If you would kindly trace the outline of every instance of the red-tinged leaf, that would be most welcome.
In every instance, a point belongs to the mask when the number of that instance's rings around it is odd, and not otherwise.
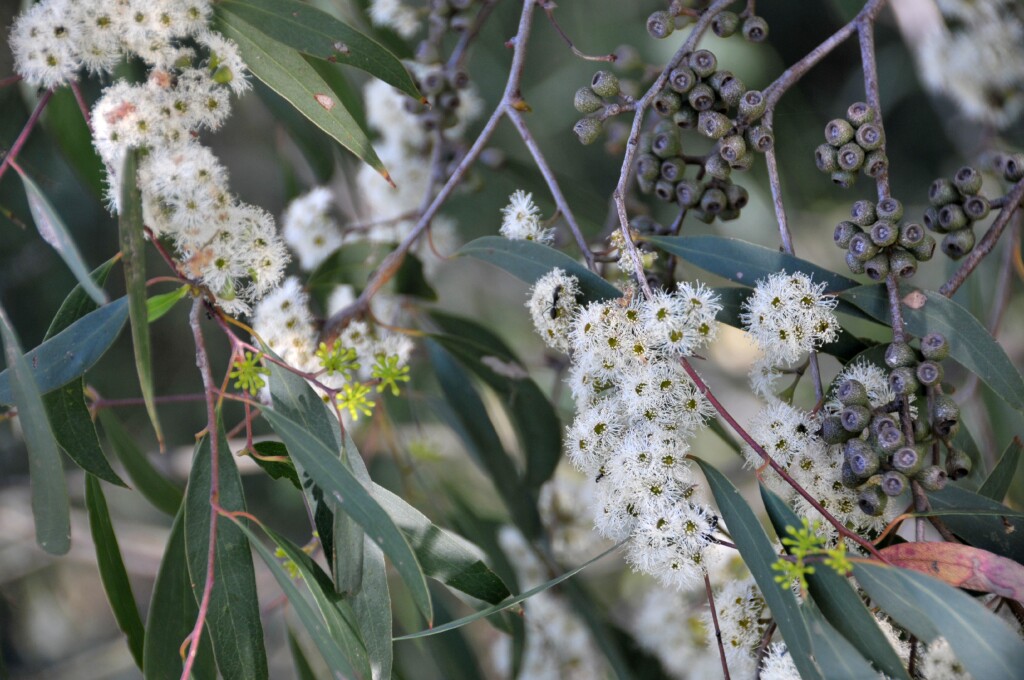
[[[1009,559],[978,548],[960,544],[940,542],[910,542],[891,546],[882,550],[882,554],[894,565],[926,574],[954,586],[971,590],[992,593],[1024,602],[1024,566]]]

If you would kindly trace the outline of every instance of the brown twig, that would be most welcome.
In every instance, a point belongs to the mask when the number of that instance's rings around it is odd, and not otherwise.
[[[599,62],[610,62],[614,63],[616,60],[616,55],[612,54],[596,56],[592,55],[587,55],[576,48],[573,42],[561,27],[554,16],[554,9],[558,6],[551,0],[537,0],[538,5],[543,9],[553,27],[570,49],[575,56],[584,60]]]
[[[724,648],[721,630],[719,624],[712,590],[709,578],[707,572],[704,572],[704,579],[706,595],[709,606],[723,672],[723,676],[725,680],[730,680],[730,674]]]

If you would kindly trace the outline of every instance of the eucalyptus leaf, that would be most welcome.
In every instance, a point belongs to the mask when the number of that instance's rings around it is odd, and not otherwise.
[[[1015,476],[1021,455],[1024,450],[1024,445],[1019,437],[1015,437],[1001,455],[994,468],[978,490],[978,494],[991,499],[997,502],[1001,502],[1009,490]]]
[[[165,315],[183,298],[187,295],[191,287],[187,284],[185,284],[175,290],[165,293],[152,296],[147,299],[147,322],[152,323]]]
[[[176,515],[181,504],[183,494],[179,487],[168,480],[156,469],[113,412],[109,409],[100,409],[98,415],[101,425],[113,449],[125,468],[129,477],[137,489],[153,506],[171,516]]]
[[[942,520],[950,530],[968,544],[994,553],[1024,564],[1024,517],[1018,512],[988,498],[960,488],[949,483],[943,490],[927,493],[931,508],[936,511],[957,511],[964,514],[944,515]],[[972,510],[989,512],[994,514],[966,514]]]

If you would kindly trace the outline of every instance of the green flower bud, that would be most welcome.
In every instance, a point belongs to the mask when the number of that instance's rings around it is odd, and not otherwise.
[[[921,452],[915,447],[906,446],[899,449],[893,453],[891,460],[892,467],[897,471],[909,476],[913,476],[923,468],[925,459]]]
[[[947,474],[949,478],[954,481],[965,477],[970,473],[972,466],[972,460],[963,449],[955,448],[947,453],[945,464]]]
[[[839,168],[837,160],[837,153],[835,148],[827,143],[823,143],[816,148],[815,153],[815,163],[817,167],[821,172],[830,173],[836,172]]]
[[[929,261],[933,256],[936,245],[934,238],[927,234],[922,242],[922,243],[912,248],[911,252],[918,261]]]
[[[972,250],[975,244],[975,235],[971,229],[965,228],[946,234],[942,241],[941,246],[942,251],[949,257],[955,260],[961,258]]]
[[[868,393],[864,384],[857,380],[853,379],[847,379],[838,385],[835,393],[838,400],[845,406],[858,405],[867,407],[871,405]]]
[[[921,384],[927,387],[935,386],[941,383],[943,376],[943,370],[941,364],[931,360],[927,360],[918,364],[916,371],[916,377]]]
[[[722,139],[719,143],[719,153],[723,159],[731,164],[746,155],[747,151],[746,143],[741,135],[731,135]]]
[[[855,433],[863,431],[869,424],[871,420],[871,410],[865,406],[857,404],[852,404],[845,406],[840,415],[842,425],[847,431]]]
[[[899,234],[898,228],[893,224],[880,216],[880,220],[873,224],[868,232],[872,242],[879,247],[886,247],[895,243]]]
[[[575,123],[573,130],[580,142],[585,145],[589,145],[597,140],[601,131],[601,122],[594,118],[582,118]]]
[[[724,192],[720,189],[711,187],[705,190],[700,201],[700,208],[705,212],[712,215],[717,214],[726,208],[728,201]]]
[[[853,438],[845,442],[843,446],[844,461],[850,465],[852,471],[858,478],[862,479],[872,476],[880,467],[880,458],[877,452],[863,440],[858,438]]]
[[[744,38],[751,42],[758,43],[762,42],[767,38],[769,30],[767,22],[762,17],[756,16],[750,16],[743,22],[742,31]]]
[[[736,184],[730,183],[724,187],[727,198],[729,208],[739,210],[746,206],[749,201],[749,194],[745,188]]]
[[[945,471],[938,466],[932,465],[923,468],[914,475],[914,479],[919,483],[924,490],[933,492],[942,490],[946,486],[947,476]]]
[[[857,177],[856,172],[852,172],[843,170],[837,170],[830,175],[830,177],[833,183],[841,188],[850,188],[856,181]]]
[[[576,92],[574,98],[574,106],[578,112],[585,114],[592,113],[603,108],[604,104],[603,100],[595,94],[591,88],[587,87],[581,87]]]
[[[865,151],[871,151],[880,148],[884,143],[884,136],[880,127],[872,123],[864,123],[857,128],[855,135],[856,143]]]
[[[848,143],[840,148],[837,153],[837,163],[841,170],[849,172],[857,172],[863,165],[865,158],[864,150],[858,145],[854,143]]]
[[[659,39],[664,39],[671,35],[675,28],[673,17],[666,11],[655,11],[648,18],[646,24],[647,31],[652,38]]]
[[[849,106],[847,113],[847,119],[854,127],[858,127],[864,124],[874,121],[875,117],[875,111],[867,104],[863,102],[857,102]]]
[[[862,170],[868,177],[875,178],[882,176],[888,170],[889,164],[888,158],[883,149],[877,149],[866,154],[864,164]]]
[[[665,179],[659,179],[655,182],[654,193],[661,201],[670,202],[675,199],[675,184],[672,182]]]
[[[676,184],[676,198],[678,203],[684,207],[692,207],[698,204],[704,191],[703,186],[695,180],[683,179]]]
[[[647,180],[655,180],[660,174],[661,161],[655,156],[651,154],[642,154],[637,159],[637,176]]]
[[[975,168],[968,166],[964,166],[957,171],[953,178],[953,183],[962,196],[968,196],[975,195],[980,191],[982,184],[982,176]]]
[[[832,415],[825,418],[822,422],[821,436],[825,443],[832,445],[841,444],[847,441],[855,435],[845,429],[839,416]]]
[[[876,204],[876,214],[879,220],[887,220],[896,223],[903,217],[904,212],[902,203],[896,199],[890,197],[883,199]]]
[[[669,89],[663,90],[654,98],[652,106],[658,114],[664,117],[669,117],[680,109],[682,105],[682,99],[679,94]]]
[[[772,131],[767,127],[763,125],[759,125],[748,128],[745,136],[749,148],[760,153],[765,153],[773,147],[774,143],[774,137]]]
[[[930,204],[934,207],[938,208],[958,200],[959,196],[956,188],[950,180],[943,178],[938,178],[929,186],[928,199]]]
[[[732,126],[730,119],[725,115],[715,111],[708,110],[700,112],[698,122],[698,130],[705,136],[712,139],[720,139],[728,133]]]
[[[849,252],[855,257],[862,262],[866,262],[878,254],[878,247],[871,240],[868,234],[861,232],[851,237],[848,248]]]
[[[711,110],[716,102],[716,95],[712,88],[707,83],[698,83],[688,92],[688,102],[696,111],[701,112]]]
[[[657,133],[652,140],[652,145],[651,149],[653,154],[662,159],[678,156],[681,152],[681,147],[679,135],[676,129],[672,129]]]
[[[835,227],[833,238],[836,245],[841,248],[848,248],[850,241],[854,235],[861,233],[860,227],[849,221],[842,221]]]
[[[952,437],[959,428],[960,416],[960,408],[953,399],[947,395],[938,394],[933,397],[930,411],[932,420],[932,429],[939,437]]]
[[[682,177],[685,171],[686,166],[684,160],[680,157],[673,157],[663,161],[660,166],[660,176],[667,181],[674,183],[679,181]],[[675,192],[673,187],[673,198]]]
[[[889,263],[887,254],[882,252],[864,262],[865,270],[865,274],[874,281],[879,281],[885,279],[889,272]]]
[[[893,497],[898,496],[904,492],[909,486],[909,481],[903,473],[893,470],[883,473],[880,487],[886,496]]]
[[[723,11],[716,15],[711,22],[711,30],[719,37],[725,38],[734,34],[739,27],[739,18],[736,13],[729,11]]]
[[[890,250],[889,255],[889,267],[890,271],[896,274],[899,278],[908,279],[914,276],[917,270],[917,262],[913,254],[902,248],[895,248]]]
[[[970,221],[979,221],[985,219],[988,215],[990,211],[990,203],[986,197],[979,195],[966,197],[962,205],[963,211]]]
[[[950,348],[948,341],[944,335],[938,332],[933,332],[924,336],[921,340],[921,352],[927,361],[941,361],[945,359],[949,356]]]
[[[941,231],[950,232],[965,228],[968,223],[968,218],[960,205],[953,203],[944,206],[938,210],[938,220]]]
[[[825,128],[825,136],[826,142],[836,148],[843,146],[853,140],[855,133],[853,126],[846,120],[837,118],[829,122]]]
[[[691,129],[696,127],[699,114],[693,107],[686,103],[681,106],[680,110],[673,114],[672,121],[679,129]]]
[[[745,85],[739,78],[733,77],[722,83],[718,89],[720,99],[729,107],[738,107],[738,106],[747,90]]]
[[[221,65],[217,67],[212,76],[213,81],[219,84],[229,84],[233,79],[233,73],[230,68],[225,65]]]
[[[917,360],[917,354],[911,346],[905,342],[893,342],[886,347],[884,355],[884,360],[887,366],[891,369],[916,366]]]
[[[755,90],[747,90],[740,99],[738,106],[740,116],[749,121],[755,120],[759,118],[764,114],[767,104],[766,100],[762,92]]]
[[[851,252],[847,252],[845,256],[845,261],[852,274],[858,275],[863,274],[865,270],[864,262],[858,258]]]
[[[706,173],[712,177],[717,179],[724,180],[730,176],[731,172],[731,168],[728,162],[727,162],[718,155],[711,155],[706,159],[704,167]]]
[[[922,225],[915,223],[905,223],[901,224],[899,228],[898,243],[904,248],[910,249],[921,244],[924,240],[926,233]]]
[[[879,484],[871,484],[863,487],[859,492],[857,503],[862,512],[870,516],[880,516],[884,513],[889,497],[885,495]]]
[[[669,73],[668,84],[675,92],[683,94],[687,93],[698,83],[698,78],[691,68],[684,65],[680,65]]]
[[[706,78],[712,75],[717,69],[717,59],[711,51],[705,49],[701,49],[690,54],[687,62],[689,67],[701,78]]]
[[[619,94],[620,88],[618,79],[612,72],[602,70],[595,73],[591,82],[591,88],[595,94],[601,97],[613,97]]]

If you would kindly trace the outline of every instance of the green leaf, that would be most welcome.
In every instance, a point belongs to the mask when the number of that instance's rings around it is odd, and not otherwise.
[[[172,516],[176,515],[181,504],[183,495],[181,490],[159,473],[110,409],[103,409],[98,412],[99,420],[110,443],[138,491],[156,508]]]
[[[183,508],[175,517],[153,589],[148,612],[143,653],[144,676],[146,680],[178,680],[181,676],[183,668],[179,647],[192,630],[198,615],[198,609],[189,578],[186,561]],[[193,671],[194,677],[200,680],[213,680],[218,677],[208,633],[204,630]]]
[[[397,272],[395,276],[395,293],[415,297],[430,301],[438,301],[437,293],[427,280],[424,274],[422,261],[413,254],[407,254]]]
[[[409,589],[416,606],[428,621],[432,620],[430,597],[423,574],[415,555],[402,533],[368,492],[338,458],[338,445],[329,416],[322,401],[303,379],[275,365],[271,368],[270,389],[274,406],[263,408],[264,415],[287,446],[293,459],[324,492],[325,496],[336,511],[350,515],[382,549],[391,560]]]
[[[998,502],[1002,501],[1009,489],[1014,478],[1024,446],[1020,438],[1015,437],[1003,452],[992,471],[978,490],[978,494]]]
[[[816,566],[814,573],[807,574],[808,588],[816,606],[813,614],[826,620],[836,637],[841,636],[888,677],[911,680],[900,659],[880,628],[875,618],[868,610],[847,579],[826,565]],[[800,528],[802,524],[790,507],[775,494],[760,484],[761,496],[777,536],[787,536],[786,527]],[[821,659],[818,645],[820,635],[815,635],[814,639],[816,658]],[[823,663],[823,670],[828,678],[835,677],[829,670]],[[815,622],[813,618],[807,617],[813,635]]]
[[[527,373],[514,353],[498,336],[471,320],[433,311],[430,316],[448,335],[431,336],[501,397],[519,436],[520,444],[526,459],[525,484],[535,492],[551,477],[561,458],[562,442],[560,421],[551,402]]]
[[[941,491],[927,493],[933,511],[987,511],[999,513],[995,515],[981,515],[973,514],[943,516],[943,521],[952,532],[972,546],[986,550],[1024,564],[1024,518],[1007,507],[988,498],[960,488],[950,483]]]
[[[73,240],[60,216],[37,185],[24,172],[19,172],[24,186],[30,210],[37,228],[43,239],[55,250],[75,276],[81,286],[99,306],[108,302],[106,293],[94,282]]]
[[[486,236],[474,240],[460,248],[456,255],[472,257],[500,267],[526,283],[531,284],[554,269],[559,268],[579,279],[583,301],[614,299],[622,296],[622,292],[606,281],[569,256],[548,246],[526,240],[510,240],[497,236]]]
[[[917,309],[902,305],[905,328],[913,336],[922,337],[930,332],[941,332],[950,344],[950,356],[965,368],[974,373],[1013,408],[1024,411],[1024,380],[1003,349],[972,314],[955,302],[934,291],[920,291],[927,297],[924,305]],[[889,323],[888,299],[885,287],[881,285],[857,286],[842,293],[840,297],[885,324]]]
[[[288,642],[295,666],[296,674],[298,680],[316,680],[316,676],[306,657],[304,652],[291,627],[288,627]]]
[[[515,523],[526,537],[532,538],[537,536],[541,526],[534,492],[526,486],[512,459],[505,450],[484,405],[469,376],[445,349],[432,340],[428,345],[431,361],[445,399],[450,407],[449,420],[477,462],[489,476],[506,505]]]
[[[310,635],[334,676],[341,678],[369,677],[369,668],[365,652],[357,632],[351,628],[346,618],[341,615],[338,606],[347,607],[345,601],[334,604],[328,594],[334,590],[330,580],[306,553],[264,526],[264,532],[284,554],[296,570],[316,606],[310,604],[279,560],[259,539],[248,526],[237,520],[233,520],[266,564],[302,623]]]
[[[815,605],[813,600],[808,600],[801,605],[801,610],[807,623],[814,645],[815,659],[821,668],[825,676],[831,680],[847,679],[852,680],[875,680],[880,674],[875,670],[854,646],[834,628]],[[904,670],[902,677],[907,677]]]
[[[856,281],[794,256],[782,252],[737,239],[717,236],[651,236],[644,239],[702,269],[745,286],[753,287],[757,280],[783,270],[790,272],[800,271],[811,276],[816,283],[825,283],[827,291],[834,293],[858,285]]]
[[[151,361],[151,347],[147,317],[145,251],[145,241],[141,192],[137,184],[138,151],[133,149],[126,153],[121,175],[121,191],[119,211],[120,246],[123,258],[129,315],[136,369],[144,402],[161,450],[164,446],[163,435],[156,408]]]
[[[456,629],[514,606],[541,592],[545,591],[574,576],[589,566],[621,547],[622,543],[619,543],[577,567],[559,576],[506,601],[478,611],[465,617],[425,630],[394,638],[395,641],[407,640],[431,636]]]
[[[1013,680],[1020,677],[1020,670],[1024,665],[1024,641],[1000,619],[977,601],[960,590],[917,572],[889,567],[875,562],[856,562],[854,566],[854,576],[873,602],[891,616],[896,622],[922,641],[930,642],[941,636],[949,642],[959,661],[973,677],[988,680]]]
[[[27,353],[24,358],[41,393],[45,394],[64,385],[81,376],[99,360],[117,337],[128,315],[127,298],[120,298],[86,315],[59,333]],[[13,404],[9,370],[0,371],[0,404]]]
[[[287,101],[260,81],[255,81],[254,91],[270,112],[275,122],[285,129],[309,165],[319,184],[326,184],[333,175],[335,168],[334,145],[330,137],[300,113]]]
[[[105,172],[102,161],[91,142],[92,137],[71,87],[62,87],[54,90],[42,118],[48,136],[55,139],[63,154],[78,176],[97,199],[103,200],[105,196]]]
[[[31,489],[31,503],[37,542],[45,552],[55,555],[66,554],[70,547],[70,508],[62,463],[55,438],[48,419],[38,385],[19,346],[17,337],[4,309],[0,305],[0,337],[3,341],[5,359],[10,371],[10,387],[27,448]]]
[[[257,680],[268,677],[267,660],[251,553],[247,539],[235,523],[223,516],[218,515],[214,559],[214,586],[211,593],[207,623],[220,675],[227,680]],[[211,520],[211,477],[213,453],[209,434],[198,443],[192,465],[184,503],[185,548],[193,595],[198,603],[203,596],[208,567]],[[246,507],[241,480],[228,442],[218,422],[218,485],[219,505],[227,511],[245,511]]]
[[[103,587],[119,628],[124,632],[128,646],[137,666],[142,670],[145,632],[121,553],[99,479],[91,474],[87,474],[85,500],[92,538],[96,551],[97,563]]]
[[[361,95],[361,89],[354,87],[347,77],[344,70],[338,64],[308,56],[304,56],[305,61],[317,72],[330,87],[333,92],[337,95],[343,106],[347,109],[361,129],[366,130],[368,125]]]
[[[272,441],[266,441],[253,444],[258,456],[250,456],[258,465],[274,479],[287,479],[296,489],[301,491],[302,487],[295,468],[290,459],[285,461],[264,460],[261,457],[289,458],[287,448],[283,443]]]
[[[147,310],[147,322],[152,323],[160,318],[170,311],[190,290],[190,286],[186,284],[170,292],[152,296],[146,300]]]
[[[127,487],[123,480],[114,472],[102,451],[93,421],[85,402],[83,378],[78,378],[63,386],[44,395],[43,401],[58,444],[61,448],[79,467],[105,481],[118,486]],[[48,340],[85,315],[95,310],[97,306],[80,285],[76,286],[62,304],[51,323],[43,340]],[[91,275],[96,284],[101,286],[116,260],[112,258],[95,270]]]
[[[398,58],[380,44],[334,17],[307,4],[293,0],[222,0],[217,7],[218,12],[230,13],[242,19],[270,38],[312,57],[358,68],[381,80],[390,84],[416,99],[421,97],[411,77]]]
[[[798,601],[790,588],[775,581],[776,573],[771,566],[778,559],[771,543],[752,510],[732,483],[714,467],[700,458],[692,456],[704,473],[730,534],[747,566],[761,591],[798,670],[805,680],[812,678],[824,679],[821,670],[816,664],[812,652],[812,642],[807,624],[801,612]]]
[[[253,75],[291,103],[294,107],[325,132],[388,179],[388,174],[373,148],[367,135],[326,82],[298,51],[272,39],[235,13],[218,4],[215,10],[214,27],[236,43],[242,56]]]
[[[332,525],[333,540],[331,544],[333,556],[330,561],[336,589],[343,596],[352,595],[361,592],[364,567],[364,540],[365,534],[361,526],[348,514],[334,511]],[[359,474],[366,469],[353,442],[348,433],[340,433],[343,440],[341,448],[341,461],[360,482],[368,492],[372,484],[367,474]]]

